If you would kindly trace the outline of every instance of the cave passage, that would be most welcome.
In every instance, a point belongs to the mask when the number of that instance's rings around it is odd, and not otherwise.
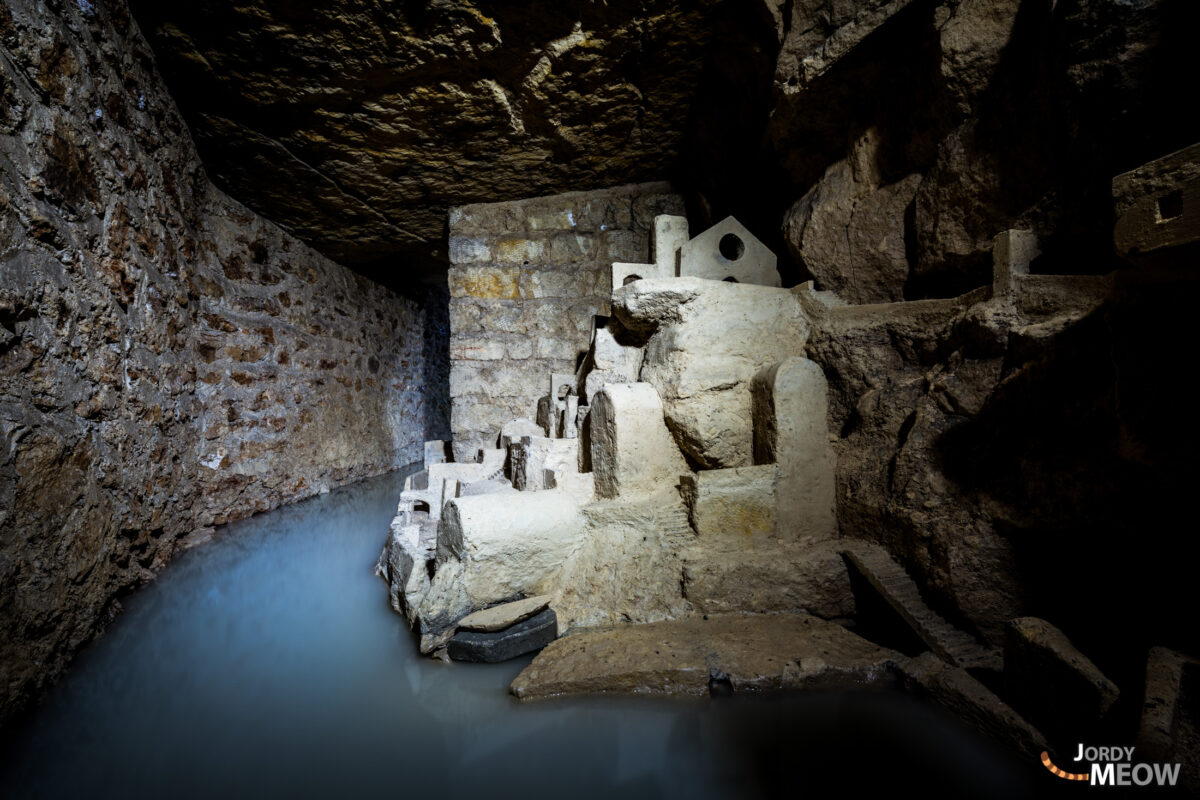
[[[371,573],[407,471],[398,471],[228,525],[213,541],[176,558],[155,582],[126,599],[124,615],[75,662],[71,672],[13,738],[0,763],[0,782],[10,797],[353,797],[366,796],[749,797],[856,787],[884,790],[901,780],[980,797],[1027,796],[1038,765],[1017,764],[961,725],[901,693],[813,693],[765,698],[731,697],[697,701],[599,697],[521,704],[506,688],[531,657],[496,665],[449,665],[419,656],[414,638]]]

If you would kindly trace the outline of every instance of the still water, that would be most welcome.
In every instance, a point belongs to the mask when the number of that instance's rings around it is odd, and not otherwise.
[[[372,572],[405,475],[401,471],[229,525],[210,543],[181,555],[151,585],[125,600],[125,614],[89,649],[0,757],[0,797],[162,798],[551,797],[562,798],[826,796],[851,790],[895,791],[901,784],[961,796],[1011,798],[1030,794],[1034,774],[953,721],[899,693],[822,693],[783,697],[676,701],[627,698],[592,698],[520,704],[506,690],[529,657],[499,665],[447,665],[420,657],[411,633],[387,604],[385,585]]]

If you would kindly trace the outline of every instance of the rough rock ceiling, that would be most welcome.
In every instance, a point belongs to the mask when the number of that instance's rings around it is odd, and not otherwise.
[[[185,3],[134,0],[134,11],[212,175],[229,193],[339,261],[395,286],[444,257],[446,209],[453,204],[507,199],[669,177],[687,146],[686,133],[715,43],[748,28],[773,36],[760,4],[689,0],[651,2],[540,0],[520,2],[341,0],[318,4],[278,0],[201,0]]]

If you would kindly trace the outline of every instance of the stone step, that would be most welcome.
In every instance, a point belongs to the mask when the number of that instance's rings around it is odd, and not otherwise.
[[[669,506],[656,510],[656,527],[667,539],[694,535],[685,509],[681,506]]]
[[[883,547],[864,542],[856,542],[844,547],[841,552],[890,606],[896,611],[931,650],[954,665],[963,668],[978,668],[999,670],[1003,664],[999,651],[986,647],[969,634],[956,628],[927,606],[921,595],[919,588],[908,574]]]

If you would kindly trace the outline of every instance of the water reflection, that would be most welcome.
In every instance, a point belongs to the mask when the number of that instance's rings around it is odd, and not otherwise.
[[[404,475],[397,472],[231,525],[213,543],[178,557],[155,583],[126,601],[126,612],[103,638],[78,659],[71,672],[5,754],[2,777],[5,797],[353,797],[432,793],[445,797],[748,797],[867,788],[894,789],[899,783],[1004,799],[1029,794],[1031,774],[957,725],[903,695],[816,694],[782,698],[731,698],[712,703],[603,698],[519,704],[505,692],[528,658],[500,665],[446,665],[421,658],[401,618],[387,607],[385,588],[372,572]]]

